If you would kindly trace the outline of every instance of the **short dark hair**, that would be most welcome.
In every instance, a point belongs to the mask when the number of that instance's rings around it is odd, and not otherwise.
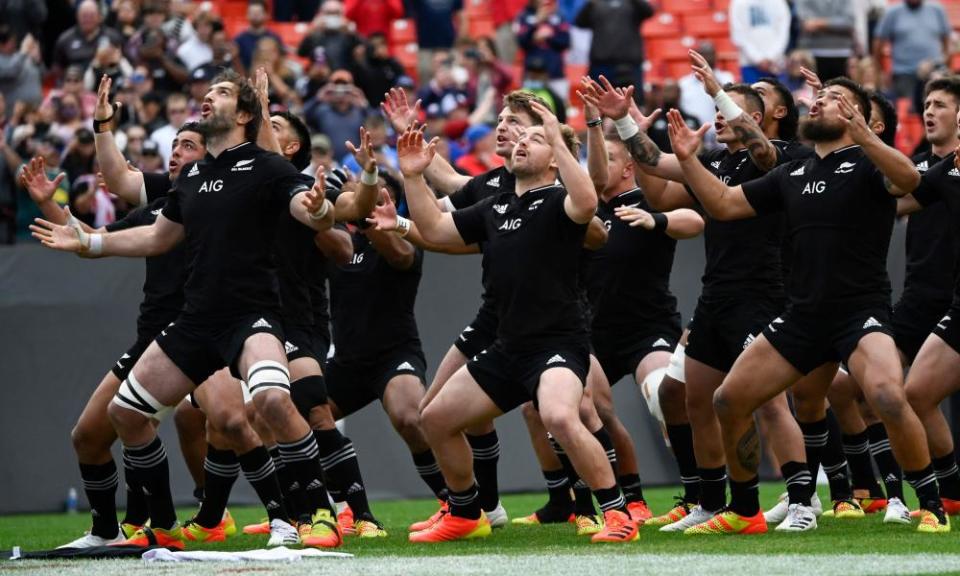
[[[252,119],[245,125],[245,138],[251,142],[256,142],[260,127],[262,111],[260,100],[254,88],[247,79],[232,69],[224,69],[211,80],[211,85],[223,82],[229,82],[237,86],[237,111],[249,113]]]
[[[521,90],[515,90],[503,96],[503,105],[510,108],[514,112],[523,112],[529,115],[536,125],[542,125],[542,117],[531,107],[531,102],[535,101],[548,108],[552,108],[543,99],[529,92]]]
[[[938,91],[943,91],[951,94],[954,98],[957,105],[960,105],[960,76],[952,75],[948,75],[930,81],[925,85],[924,92],[924,100],[928,97],[931,92]]]
[[[799,120],[799,110],[792,93],[784,84],[775,77],[767,76],[761,78],[757,81],[770,85],[777,94],[782,104],[786,107],[787,111],[786,115],[778,121],[778,134],[779,138],[785,141],[791,141],[796,139],[798,130]]]
[[[15,38],[15,35],[9,26],[5,24],[0,24],[0,44],[4,44],[12,38]]]
[[[201,143],[205,146],[206,144],[206,140],[205,135],[201,128],[199,123],[195,121],[187,121],[178,129],[176,134],[179,136],[183,132],[188,131],[196,133],[200,136]]]
[[[748,108],[747,113],[759,112],[762,117],[765,113],[765,108],[763,100],[759,93],[748,84],[738,83],[729,83],[722,87],[725,92],[739,94],[744,97]]]
[[[894,146],[896,133],[898,126],[898,116],[895,107],[887,98],[877,91],[872,90],[867,93],[872,106],[876,105],[880,112],[884,126],[883,132],[879,135],[882,141],[889,146]]]
[[[835,86],[839,86],[848,90],[854,94],[856,100],[853,104],[859,107],[860,113],[868,120],[871,109],[871,101],[869,93],[858,83],[846,77],[841,76],[830,80],[824,84],[824,88]]]
[[[288,110],[271,114],[284,118],[295,132],[300,145],[298,151],[289,159],[297,170],[303,170],[310,164],[311,154],[311,136],[308,128],[302,119]]]

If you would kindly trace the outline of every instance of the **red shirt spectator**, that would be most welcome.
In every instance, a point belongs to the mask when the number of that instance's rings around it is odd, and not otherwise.
[[[344,4],[346,18],[356,23],[356,32],[365,38],[375,33],[381,33],[390,38],[392,21],[403,18],[404,14],[402,0],[345,0]]]
[[[504,165],[504,159],[495,153],[496,143],[494,130],[486,125],[477,125],[469,128],[466,132],[466,139],[469,146],[470,152],[457,160],[456,167],[465,172],[470,176],[476,176]]]

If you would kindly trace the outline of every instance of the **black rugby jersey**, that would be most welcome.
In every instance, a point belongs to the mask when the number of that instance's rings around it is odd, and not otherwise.
[[[718,221],[704,214],[706,223],[704,233],[706,260],[701,297],[705,301],[753,294],[771,298],[783,298],[783,274],[781,260],[783,229],[783,219],[781,214],[771,214],[749,219],[730,221]],[[724,148],[699,154],[700,162],[720,180],[729,186],[734,186],[757,179],[764,174],[752,161],[746,148],[733,153]]]
[[[932,208],[909,214],[906,233],[906,275],[904,285],[904,294],[912,294],[929,301],[934,306],[950,302],[955,284],[957,259],[960,255],[960,238],[953,228],[949,210]],[[913,159],[922,175],[941,162],[942,158],[928,151],[917,155]],[[942,173],[938,171],[936,178],[943,178]]]
[[[669,289],[669,283],[677,241],[665,233],[632,226],[615,215],[615,209],[620,206],[634,206],[655,214],[638,188],[624,192],[607,202],[600,199],[596,216],[602,220],[609,233],[607,243],[597,251],[584,250],[587,259],[586,280],[592,311],[592,331],[594,336],[606,333],[621,334],[652,323],[680,322],[676,299]]]
[[[448,197],[456,210],[471,206],[488,197],[504,192],[515,192],[515,176],[504,166],[502,166],[472,178],[459,190]]]
[[[163,215],[173,221],[183,224],[190,273],[185,286],[185,312],[215,319],[264,311],[279,313],[279,299],[273,254],[276,231],[282,213],[289,210],[291,196],[308,188],[299,172],[283,157],[247,142],[223,151],[216,159],[208,153],[201,161],[184,166],[171,192]]]
[[[414,264],[407,270],[394,269],[379,253],[363,232],[349,226],[355,252],[350,262],[342,266],[331,263],[328,268],[329,272],[332,331],[336,359],[340,362],[382,361],[383,354],[402,347],[412,347],[419,350],[421,346],[414,311],[422,271],[423,251],[415,247]]]
[[[146,205],[152,202],[156,199],[167,195],[172,185],[169,172],[158,173],[147,172],[142,173],[143,185],[146,197]]]
[[[955,153],[951,153],[935,165],[931,166],[922,176],[921,183],[913,195],[918,202],[925,208],[941,201],[945,203],[946,211],[937,208],[923,210],[917,214],[928,212],[944,212],[948,214],[948,226],[954,235],[960,235],[960,171],[955,166]],[[960,285],[959,278],[955,276],[953,286],[953,302],[960,302]],[[951,271],[955,270],[956,262],[951,266],[944,262],[944,267]]]
[[[798,310],[809,311],[860,309],[872,306],[889,306],[890,285],[886,269],[886,261],[895,213],[896,201],[885,188],[883,175],[857,145],[835,150],[821,159],[817,157],[789,162],[778,167],[765,176],[741,185],[747,200],[759,215],[785,212],[787,233],[790,237],[792,270],[787,291],[791,305]]]
[[[465,209],[452,212],[453,220],[465,243],[483,243],[486,263],[486,286],[494,300],[499,318],[497,336],[504,348],[511,352],[524,352],[555,344],[586,344],[587,331],[578,284],[579,259],[587,225],[574,223],[567,215],[563,207],[567,192],[561,185],[550,185],[530,190],[519,196],[514,191],[502,192]]]
[[[146,273],[143,288],[144,298],[140,306],[140,311],[137,322],[139,332],[156,334],[174,320],[183,308],[184,300],[183,290],[187,275],[186,257],[184,243],[180,243],[167,253],[145,258]],[[122,219],[105,226],[106,231],[111,232],[142,226],[148,226],[153,224],[167,202],[165,195],[155,195],[154,199],[148,204],[138,207]],[[165,191],[169,190],[170,183],[167,179]],[[151,188],[147,187],[148,195]]]

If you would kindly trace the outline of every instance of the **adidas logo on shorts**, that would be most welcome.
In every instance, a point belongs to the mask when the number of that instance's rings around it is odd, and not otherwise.
[[[405,361],[398,366],[397,366],[396,370],[401,371],[401,370],[406,371],[411,371],[411,372],[415,371],[415,369],[410,363]]]
[[[870,316],[863,325],[863,329],[865,329],[882,326],[882,324],[874,318]]]
[[[755,336],[751,334],[748,334],[743,344],[743,350],[747,349],[748,346],[754,342],[755,338]]]
[[[655,341],[652,345],[653,348],[662,347],[670,348],[671,346],[669,342],[663,338],[659,338],[659,339]]]
[[[560,354],[556,354],[550,358],[547,362],[546,364],[549,365],[557,363],[566,363],[566,361]]]
[[[285,342],[284,345],[286,354],[290,354],[294,352],[298,351],[299,348],[295,345],[289,342]]]
[[[260,318],[259,320],[255,322],[252,326],[252,328],[272,328],[272,327],[264,318]]]
[[[801,166],[801,167],[797,169],[790,173],[790,176],[800,176],[804,175],[804,166]]]

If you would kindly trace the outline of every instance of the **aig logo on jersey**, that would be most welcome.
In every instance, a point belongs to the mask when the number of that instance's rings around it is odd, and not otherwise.
[[[218,192],[223,189],[223,180],[219,179],[217,180],[209,181],[205,181],[201,186],[198,191],[198,193]]]
[[[814,182],[807,182],[802,192],[802,195],[815,194],[821,194],[825,191],[826,187],[826,181],[816,181]]]
[[[246,159],[237,161],[235,165],[231,168],[231,172],[244,172],[253,170],[253,165],[254,159]]]
[[[522,218],[506,219],[498,229],[498,230],[507,231],[511,231],[516,230],[520,228],[522,224]]]

